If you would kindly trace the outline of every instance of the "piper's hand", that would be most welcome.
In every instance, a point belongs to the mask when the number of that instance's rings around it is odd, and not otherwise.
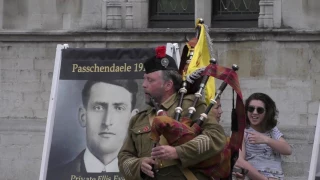
[[[148,176],[152,177],[153,179],[154,177],[154,172],[152,170],[152,165],[156,164],[155,160],[153,160],[153,159],[149,157],[146,157],[142,159],[141,166],[140,168],[142,172]]]
[[[167,145],[159,145],[161,146],[157,146],[153,148],[152,147],[151,157],[154,158],[162,160],[167,160],[178,159],[178,155],[175,148],[171,146]]]
[[[249,135],[248,138],[249,143],[256,144],[267,144],[269,139],[270,138],[260,133],[256,132],[248,132]]]

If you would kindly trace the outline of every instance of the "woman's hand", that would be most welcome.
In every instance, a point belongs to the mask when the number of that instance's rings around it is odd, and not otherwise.
[[[237,172],[233,172],[233,174],[236,178],[236,180],[244,180],[245,179],[245,175],[242,174]]]
[[[248,132],[249,136],[248,137],[248,142],[252,144],[267,144],[270,138],[269,137],[257,132]]]

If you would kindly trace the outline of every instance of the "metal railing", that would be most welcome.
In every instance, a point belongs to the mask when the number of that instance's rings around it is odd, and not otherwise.
[[[219,0],[219,9],[217,13],[218,14],[230,14],[234,15],[245,14],[259,14],[259,0]]]
[[[150,0],[152,16],[156,15],[161,16],[167,16],[169,19],[171,16],[182,15],[194,15],[195,10],[194,9],[195,3],[194,5],[195,0]]]
[[[192,27],[193,21],[194,21],[195,9],[195,0],[151,0],[149,1],[150,7],[150,19],[149,26],[152,27]]]
[[[212,0],[212,24],[217,25],[212,27],[257,27],[258,20],[260,8],[259,4],[259,0]],[[150,9],[149,27],[194,27],[195,9],[195,3],[198,1],[192,0],[149,0]]]
[[[214,0],[212,6],[212,27],[226,27],[230,28],[234,27],[243,28],[258,27],[258,19],[260,10],[259,1],[261,0]]]

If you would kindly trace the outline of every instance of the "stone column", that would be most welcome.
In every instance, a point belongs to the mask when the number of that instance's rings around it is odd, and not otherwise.
[[[77,24],[71,25],[73,27],[78,26],[77,30],[78,29],[85,29],[83,30],[92,29],[101,29],[102,25],[103,10],[105,2],[105,0],[81,0],[81,12],[79,12],[79,19]],[[67,15],[66,17],[66,21],[68,19]],[[71,22],[72,24],[74,23],[72,22]],[[70,1],[65,1],[68,2]]]
[[[42,6],[41,8],[40,4],[38,0],[29,0],[28,3],[28,22],[26,29],[41,29],[42,27],[42,16],[41,11],[40,13]]]
[[[67,30],[71,29],[75,29],[78,27],[79,21],[82,15],[83,4],[82,6],[82,0],[67,0],[69,1],[61,0],[56,0],[57,15],[61,17],[61,19],[62,29]],[[93,0],[92,2],[91,0],[92,4],[94,4]],[[100,4],[99,8],[101,6]]]
[[[209,27],[211,26],[212,9],[212,1],[210,0],[196,0],[195,3],[195,21],[197,18],[201,18],[203,19],[205,24]]]
[[[132,21],[133,23],[132,28],[147,28],[148,26],[149,16],[149,0],[128,0],[132,5]],[[131,17],[129,16],[126,17],[126,22],[131,23],[127,19]],[[129,25],[125,27],[129,29]],[[130,12],[129,10],[128,12]]]
[[[123,25],[122,20],[123,22],[122,13],[123,15],[122,11],[123,1],[105,0],[103,4],[102,11],[102,28],[118,29],[123,27]]]
[[[259,4],[260,6],[260,10],[258,23],[260,28],[280,28],[282,23],[281,20],[282,20],[281,9],[281,0],[260,0]]]
[[[59,1],[53,0],[37,0],[39,4],[41,11],[40,11],[42,19],[41,21],[42,25],[42,29],[49,30],[59,30],[63,28],[62,17],[62,15],[58,13],[60,12],[59,8],[63,8],[64,7],[57,2]]]
[[[280,28],[282,24],[282,0],[274,0],[273,7],[273,18],[274,28]]]
[[[3,24],[4,12],[3,8],[4,10],[3,4],[4,6],[3,0],[0,0],[0,30],[4,29],[3,28]]]
[[[148,24],[148,1],[146,0],[128,0],[127,2],[123,1],[107,0],[105,0],[103,4],[102,11],[102,28],[107,28],[114,29],[125,28],[129,29],[134,28],[147,28]]]
[[[134,10],[133,5],[133,3],[130,2],[126,3],[123,7],[124,23],[124,27],[128,29],[133,28],[133,8]]]

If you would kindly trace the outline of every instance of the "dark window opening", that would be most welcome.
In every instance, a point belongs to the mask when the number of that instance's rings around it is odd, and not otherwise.
[[[214,0],[212,4],[212,22],[211,27],[236,28],[245,28],[258,27],[258,19],[260,10],[259,5],[259,0]]]
[[[159,28],[163,27],[172,28],[181,28],[192,27],[194,26],[195,8],[195,0],[150,0],[149,3],[150,7],[149,8],[149,27],[154,28]]]

